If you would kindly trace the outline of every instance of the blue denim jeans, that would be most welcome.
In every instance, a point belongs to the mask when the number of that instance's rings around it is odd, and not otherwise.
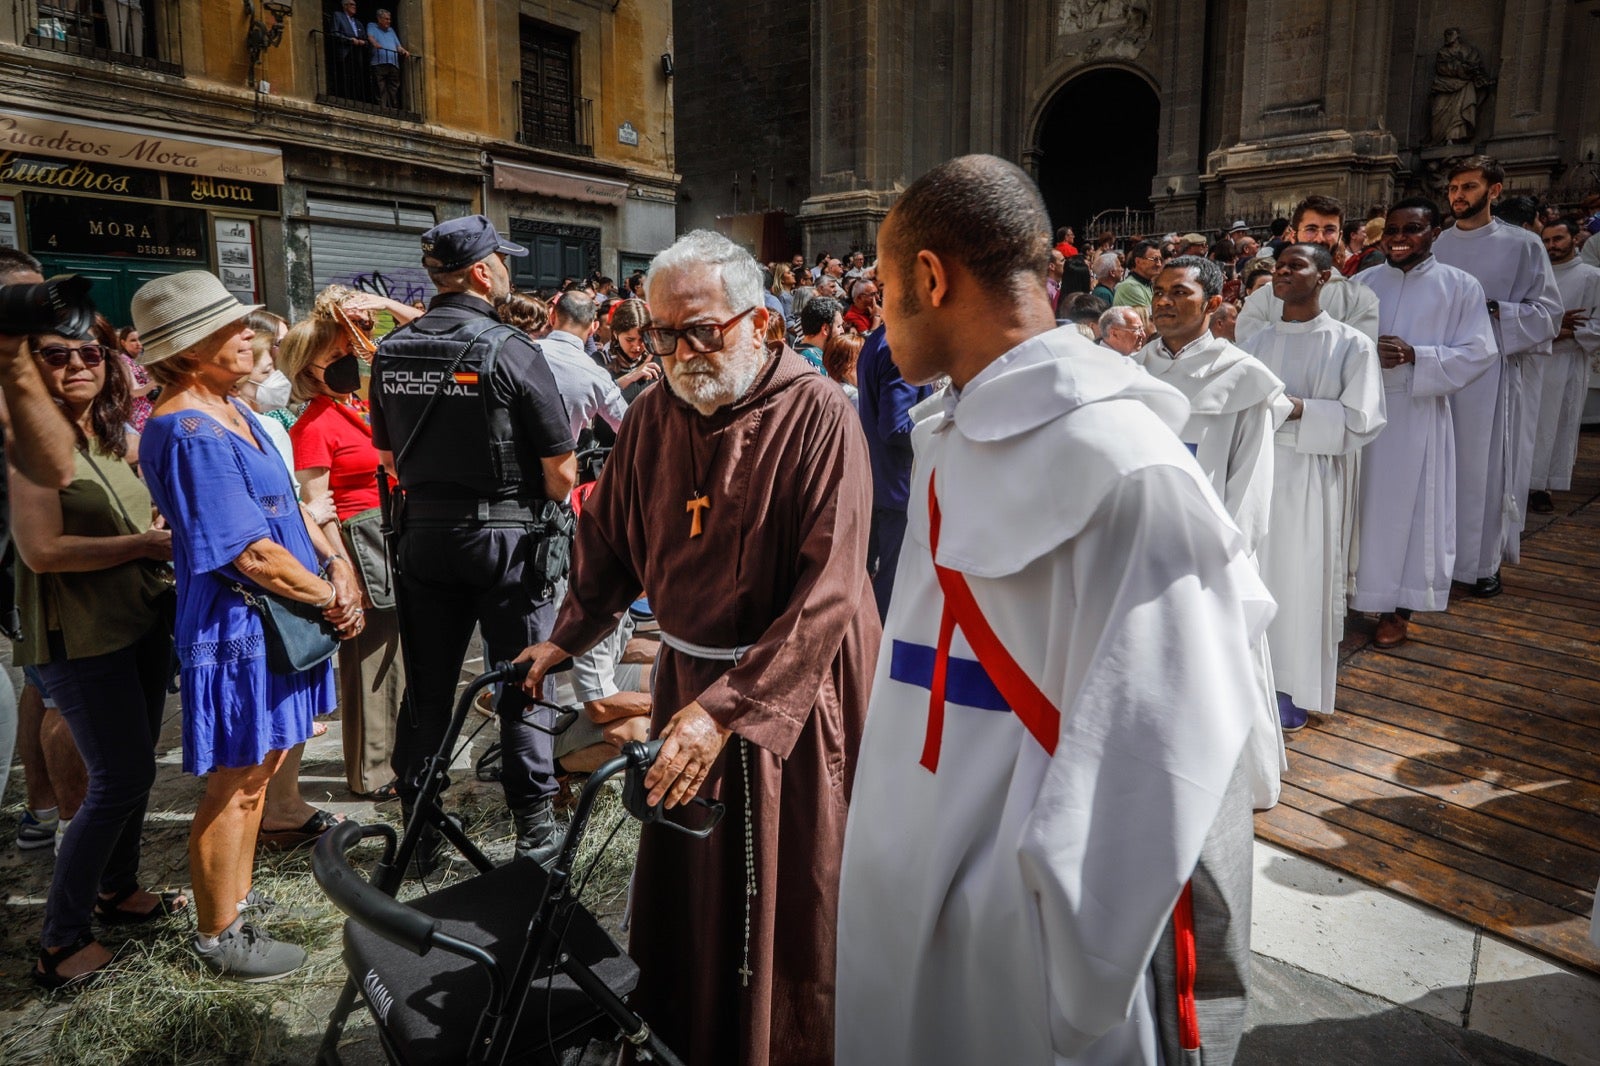
[[[112,653],[67,660],[58,640],[52,639],[53,661],[39,668],[88,770],[87,796],[62,838],[45,912],[41,943],[50,949],[68,946],[90,928],[97,891],[113,894],[137,887],[141,840],[146,804],[156,775],[155,744],[159,733],[172,640],[164,618],[134,645]]]

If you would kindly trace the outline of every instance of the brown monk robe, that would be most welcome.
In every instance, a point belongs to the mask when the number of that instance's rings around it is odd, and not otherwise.
[[[643,974],[633,1002],[671,1048],[695,1066],[832,1063],[837,890],[848,800],[881,631],[865,563],[872,479],[858,419],[839,387],[786,347],[765,365],[743,399],[703,417],[662,384],[638,398],[622,425],[614,451],[579,523],[571,589],[550,640],[570,653],[587,649],[610,630],[642,586],[666,636],[712,649],[749,646],[736,666],[662,647],[655,674],[653,735],[696,698],[722,726],[733,731],[698,795],[726,803],[727,817],[706,841],[658,827],[647,828],[641,841],[632,896],[631,952]],[[668,814],[691,821],[703,812],[692,806]]]

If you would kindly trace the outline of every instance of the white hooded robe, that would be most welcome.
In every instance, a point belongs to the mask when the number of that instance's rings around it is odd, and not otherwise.
[[[1207,332],[1171,358],[1161,338],[1151,341],[1131,357],[1156,378],[1179,389],[1190,401],[1190,415],[1178,436],[1190,448],[1237,527],[1243,532],[1246,553],[1253,562],[1268,532],[1274,476],[1274,430],[1291,409],[1283,397],[1283,384],[1268,369],[1240,348]],[[1256,650],[1257,670],[1261,685],[1256,725],[1247,753],[1255,809],[1264,810],[1277,804],[1281,788],[1281,773],[1286,765],[1270,645],[1264,639]]]
[[[1136,1066],[1160,1063],[1151,955],[1215,821],[1250,818],[1242,789],[1231,812],[1223,801],[1250,732],[1257,694],[1251,650],[1273,609],[1235,528],[1190,454],[1174,435],[1188,417],[1184,398],[1113,353],[1060,328],[1027,341],[993,363],[917,428],[908,525],[858,764],[841,876],[836,1036],[838,1066]],[[960,573],[1003,647],[1061,715],[1049,750],[995,694],[961,627],[954,630],[937,769],[921,761],[930,722],[930,678],[946,602],[933,566],[929,502],[931,481],[942,513],[937,562]]]

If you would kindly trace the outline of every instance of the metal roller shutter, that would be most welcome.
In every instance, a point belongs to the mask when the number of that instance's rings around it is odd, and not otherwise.
[[[408,303],[428,300],[435,292],[420,262],[419,235],[436,224],[432,209],[391,203],[368,202],[308,197],[308,213],[312,220],[309,228],[313,277],[316,291],[334,282]]]

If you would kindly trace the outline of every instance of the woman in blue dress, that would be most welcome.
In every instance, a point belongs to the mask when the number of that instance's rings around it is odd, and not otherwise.
[[[131,310],[145,347],[140,361],[164,389],[142,437],[141,461],[151,496],[171,527],[179,599],[175,639],[182,670],[184,770],[205,777],[205,792],[192,823],[189,851],[197,924],[196,953],[213,972],[246,981],[270,980],[296,970],[306,959],[302,949],[275,941],[243,919],[266,786],[288,751],[311,736],[313,717],[332,710],[335,700],[330,663],[293,675],[270,670],[262,620],[237,588],[259,587],[280,597],[316,606],[345,639],[362,630],[359,588],[347,560],[303,517],[291,479],[253,414],[229,394],[253,369],[252,336],[244,317],[257,308],[241,304],[208,272],[191,271],[154,280],[136,292]]]

